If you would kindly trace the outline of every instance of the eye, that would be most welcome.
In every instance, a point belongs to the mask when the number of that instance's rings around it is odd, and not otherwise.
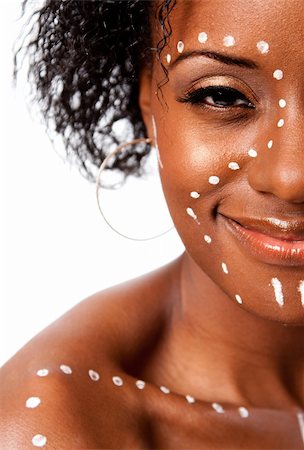
[[[248,100],[246,96],[239,91],[233,88],[221,86],[211,86],[204,88],[199,88],[195,90],[189,92],[183,97],[178,98],[177,101],[185,103],[198,104],[207,105],[212,107],[223,108],[239,107],[254,108],[254,105]]]

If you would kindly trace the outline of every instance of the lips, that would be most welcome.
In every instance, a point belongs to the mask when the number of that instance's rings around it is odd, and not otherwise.
[[[220,214],[219,216],[223,219],[225,226],[228,231],[237,241],[239,245],[253,256],[263,262],[276,265],[299,266],[304,265],[304,220],[284,220],[272,217],[264,219],[260,219],[244,217],[231,217],[227,215]]]

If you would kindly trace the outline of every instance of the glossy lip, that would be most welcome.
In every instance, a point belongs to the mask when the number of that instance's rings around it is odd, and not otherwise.
[[[265,263],[284,266],[304,266],[304,222],[300,221],[284,220],[273,218],[269,218],[261,220],[246,218],[237,219],[221,214],[219,215],[223,220],[226,228],[237,240],[240,244],[256,258]]]

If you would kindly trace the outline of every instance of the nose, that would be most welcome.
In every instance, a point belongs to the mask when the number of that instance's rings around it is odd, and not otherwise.
[[[251,187],[257,191],[264,193],[272,194],[281,199],[291,203],[304,203],[304,135],[302,126],[304,117],[302,117],[303,120],[296,119],[294,125],[288,121],[281,130],[276,130],[273,141],[273,145],[270,150],[265,143],[259,142],[264,148],[258,152],[258,156],[250,165],[248,173],[248,180]]]

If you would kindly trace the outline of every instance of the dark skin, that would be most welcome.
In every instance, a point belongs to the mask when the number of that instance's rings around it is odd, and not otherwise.
[[[6,448],[30,448],[31,437],[38,432],[48,437],[47,448],[194,448],[207,449],[240,448],[295,449],[303,446],[296,414],[304,408],[304,310],[299,300],[298,285],[303,278],[304,262],[291,265],[265,263],[239,247],[223,225],[221,214],[274,217],[285,219],[304,216],[303,117],[304,12],[302,0],[251,1],[242,0],[179,2],[170,17],[173,33],[169,46],[162,55],[163,62],[169,70],[169,81],[163,88],[167,109],[155,95],[156,83],[164,76],[157,60],[151,72],[142,67],[139,102],[149,137],[155,138],[152,123],[153,116],[157,127],[157,141],[163,166],[161,174],[166,199],[177,229],[186,247],[185,253],[174,262],[146,276],[95,295],[78,305],[29,343],[1,371],[5,381],[3,435]],[[203,100],[205,107],[178,101],[189,89],[219,84],[238,90],[242,95],[230,109],[216,108],[209,96]],[[208,50],[238,58],[250,59],[258,68],[239,67],[204,57],[188,58],[176,64],[178,40],[185,43],[184,52],[201,48],[196,36],[202,31],[208,31]],[[270,280],[274,277],[280,279],[284,287],[285,308],[275,302]],[[42,402],[37,410],[25,410],[24,401],[31,395],[41,396]],[[256,42],[264,39],[271,45],[267,56],[257,53]],[[227,34],[234,35],[237,45],[230,48],[223,46],[222,39]],[[100,382],[92,382],[86,374],[90,367],[100,372]],[[57,368],[62,362],[73,367],[73,375],[63,375]],[[50,376],[38,378],[34,373],[42,367],[50,368]],[[249,409],[249,418],[243,419],[236,411],[240,405]],[[224,406],[225,414],[216,413],[210,405],[214,401]],[[113,386],[112,375],[121,375],[125,386]],[[198,213],[199,224],[185,212],[190,206]],[[147,381],[145,389],[139,391],[134,384],[138,378]],[[280,81],[271,76],[275,69],[283,69],[284,77]],[[237,161],[242,169],[234,172],[228,168],[229,161]],[[258,158],[250,158],[246,151],[253,146],[258,149]],[[210,175],[219,175],[220,183],[216,186],[207,182]],[[287,100],[284,114],[277,105],[279,97]],[[194,405],[185,402],[186,393],[196,398]],[[204,233],[213,237],[211,245],[203,241]],[[158,389],[161,385],[169,387],[172,393],[166,394]],[[188,196],[193,190],[200,193],[198,200]],[[220,268],[223,260],[229,268],[228,275]],[[235,302],[235,293],[240,293],[244,303]],[[284,115],[285,123],[282,128],[275,124]],[[269,151],[266,144],[272,138],[275,147]],[[172,58],[169,65],[165,59],[167,52]]]

